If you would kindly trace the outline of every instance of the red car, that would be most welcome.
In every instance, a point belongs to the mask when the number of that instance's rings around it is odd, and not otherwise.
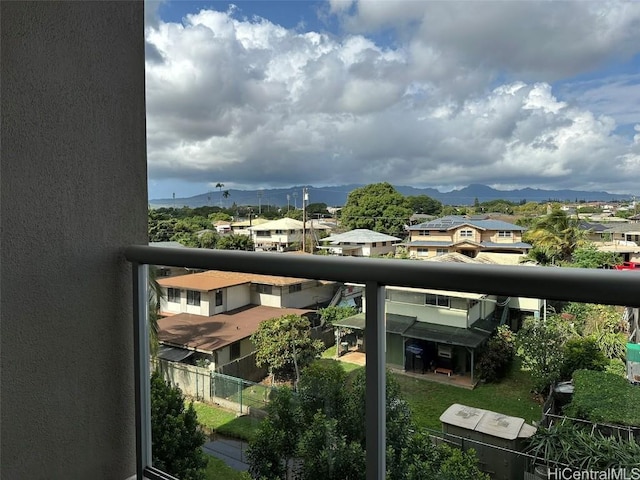
[[[624,262],[621,264],[613,267],[617,270],[640,270],[640,263],[636,262]]]

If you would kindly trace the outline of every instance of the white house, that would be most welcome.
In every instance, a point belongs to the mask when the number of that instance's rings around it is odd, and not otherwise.
[[[351,256],[362,256],[369,257],[379,255],[384,255],[395,251],[395,245],[402,239],[367,229],[355,229],[344,233],[332,235],[321,240],[325,244],[318,248],[325,250],[334,255]]]
[[[289,248],[296,243],[301,243],[305,226],[303,222],[290,218],[280,219],[249,227],[248,229],[252,237],[253,242],[256,249],[283,251]],[[315,223],[307,222],[306,227],[307,234],[311,235],[319,230],[326,231],[330,230],[330,227]]]

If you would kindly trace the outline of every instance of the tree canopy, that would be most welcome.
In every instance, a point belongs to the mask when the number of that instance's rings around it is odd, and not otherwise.
[[[257,438],[249,445],[248,458],[252,477],[267,480],[291,478],[292,470],[295,478],[307,480],[364,480],[366,468],[365,459],[365,375],[364,368],[348,377],[341,365],[333,360],[323,360],[312,364],[303,371],[297,396],[288,388],[279,389],[268,407],[268,415],[261,425]],[[386,456],[388,480],[417,480],[425,478],[434,478],[450,480],[486,480],[488,476],[479,471],[474,453],[461,451],[445,446],[434,446],[428,435],[417,433],[407,402],[401,398],[399,383],[387,373],[386,406],[387,447]]]
[[[201,448],[207,438],[198,426],[197,416],[192,403],[186,408],[184,397],[180,389],[172,387],[164,380],[158,372],[153,372],[151,379],[151,416],[153,465],[162,470],[183,480],[204,480],[205,475],[203,470],[207,463],[207,459]]]
[[[569,261],[575,249],[585,244],[584,233],[580,230],[576,219],[572,219],[563,211],[559,209],[554,209],[547,215],[535,221],[531,229],[525,233],[522,240],[532,243],[533,247],[529,256],[544,265],[553,264]]]
[[[346,204],[341,211],[341,221],[343,226],[350,229],[362,228],[393,235],[403,234],[405,225],[409,224],[409,219],[413,212],[406,197],[396,191],[390,183],[383,183],[371,184],[354,190],[349,193]]]
[[[312,340],[310,333],[310,324],[309,320],[298,315],[289,314],[261,322],[258,328],[251,338],[256,348],[256,366],[267,366],[273,378],[292,379],[299,380],[300,370],[311,363],[324,349],[324,344],[318,340]]]
[[[442,210],[443,206],[441,202],[426,195],[419,195],[417,196],[410,196],[406,197],[408,202],[409,206],[414,214],[439,215]]]

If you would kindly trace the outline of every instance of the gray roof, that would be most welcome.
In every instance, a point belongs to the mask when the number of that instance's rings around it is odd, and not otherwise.
[[[448,230],[455,229],[464,225],[469,225],[482,230],[511,231],[525,231],[526,228],[513,224],[499,220],[487,219],[469,218],[464,216],[454,215],[443,217],[409,227],[410,231],[419,230]]]
[[[531,249],[533,245],[523,242],[507,243],[485,242],[481,242],[481,246],[485,248],[500,249],[511,249],[515,248],[522,249]]]
[[[448,247],[453,245],[453,242],[439,241],[413,241],[402,244],[411,247]]]
[[[622,233],[640,231],[640,224],[634,223],[620,223],[622,224],[610,225],[612,226],[606,225],[607,229],[602,232],[607,233]]]
[[[351,242],[367,243],[395,241],[400,241],[401,239],[396,237],[381,233],[366,229],[355,229],[344,233],[331,235],[331,236],[321,239],[322,242],[330,242],[334,243]]]
[[[416,322],[403,333],[404,337],[431,341],[444,344],[448,344],[473,348],[477,348],[490,336],[492,331],[498,326],[500,320],[486,320],[481,322],[476,322],[470,329],[433,324],[425,322]]]

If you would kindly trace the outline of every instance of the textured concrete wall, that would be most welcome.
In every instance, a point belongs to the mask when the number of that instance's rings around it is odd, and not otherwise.
[[[135,472],[135,452],[131,278],[130,267],[123,259],[122,250],[127,244],[146,243],[146,172],[143,13],[143,2],[1,2],[1,132],[2,136],[1,191],[1,441],[0,478],[5,479],[124,479]]]

